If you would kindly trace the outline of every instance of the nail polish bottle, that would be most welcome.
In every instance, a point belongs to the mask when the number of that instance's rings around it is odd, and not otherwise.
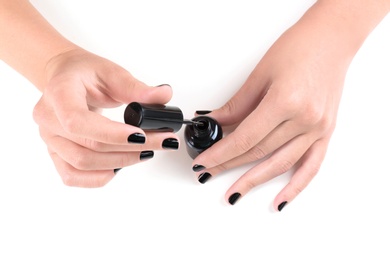
[[[187,151],[191,158],[195,159],[198,155],[210,147],[222,138],[223,136],[222,128],[216,120],[210,117],[206,116],[197,116],[191,120],[198,123],[194,124],[186,125],[184,135]]]
[[[136,102],[131,102],[126,108],[124,114],[124,120],[126,124],[132,125],[148,131],[159,131],[178,132],[181,128],[184,122],[183,117],[183,113],[178,107],[161,105],[162,104],[143,104]]]

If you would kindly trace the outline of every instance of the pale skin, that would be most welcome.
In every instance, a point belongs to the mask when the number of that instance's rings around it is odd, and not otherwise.
[[[226,192],[226,201],[233,204],[253,188],[293,169],[291,180],[274,199],[274,209],[280,210],[294,199],[310,182],[319,170],[326,153],[327,147],[334,129],[345,76],[350,63],[364,41],[390,10],[390,0],[319,0],[305,14],[274,43],[255,68],[239,91],[224,106],[207,114],[218,120],[223,126],[236,125],[235,129],[227,136],[194,160],[193,166],[200,165],[197,177],[206,172],[214,176],[226,170],[254,161],[264,159],[240,177]],[[129,72],[114,63],[87,51],[67,40],[52,27],[34,8],[27,0],[0,0],[0,24],[8,24],[0,27],[0,58],[28,79],[43,93],[34,110],[34,118],[40,128],[41,137],[47,145],[49,153],[64,183],[71,186],[86,187],[99,187],[105,185],[115,176],[114,169],[119,169],[152,157],[149,151],[164,149],[163,140],[179,140],[175,133],[163,133],[147,134],[139,128],[109,120],[98,113],[100,109],[129,103],[134,100],[146,103],[167,103],[173,94],[170,86],[151,87],[134,78]],[[134,135],[145,135],[145,143],[128,143],[128,137]]]

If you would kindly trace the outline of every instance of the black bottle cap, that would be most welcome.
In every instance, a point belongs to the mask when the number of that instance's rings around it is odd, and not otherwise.
[[[176,132],[180,130],[183,123],[183,113],[178,107],[161,105],[162,104],[143,104],[136,102],[131,102],[126,108],[124,114],[124,119],[125,123],[138,127],[142,128],[144,130],[169,131]]]

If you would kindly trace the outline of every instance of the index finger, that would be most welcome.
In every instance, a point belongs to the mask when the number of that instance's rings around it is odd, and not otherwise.
[[[280,109],[277,105],[276,98],[274,98],[276,94],[269,90],[267,94],[255,110],[230,134],[219,141],[195,158],[193,165],[193,170],[196,171],[200,169],[215,167],[243,154],[251,149],[267,136],[270,132],[288,119],[290,115],[283,113],[283,109]]]
[[[64,130],[70,134],[80,137],[108,144],[124,144],[130,142],[141,143],[145,143],[145,134],[143,130],[137,127],[118,122],[113,121],[95,112],[89,110],[87,103],[85,89],[72,87],[67,82],[67,86],[58,86],[48,95],[51,97],[52,105],[60,123]]]

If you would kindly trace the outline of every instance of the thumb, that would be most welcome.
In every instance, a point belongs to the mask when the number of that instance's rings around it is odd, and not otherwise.
[[[135,78],[127,71],[121,68],[113,73],[107,74],[104,80],[108,87],[109,91],[109,95],[115,100],[119,102],[127,104],[135,101],[143,103],[156,104],[164,104],[170,101],[172,97],[172,89],[170,85],[166,84],[162,84],[155,87],[149,86]]]

